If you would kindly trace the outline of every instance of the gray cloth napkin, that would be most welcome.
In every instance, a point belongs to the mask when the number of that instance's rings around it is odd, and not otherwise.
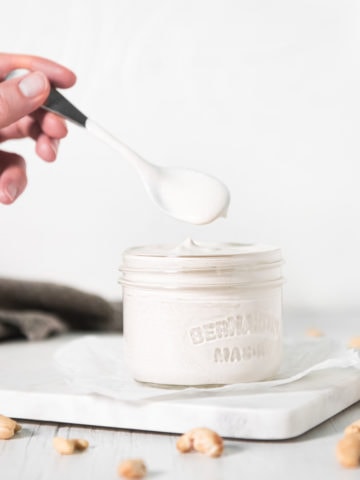
[[[122,302],[109,302],[100,296],[82,291],[74,288],[54,283],[0,278],[0,341],[11,338],[24,337],[30,340],[39,340],[49,336],[71,330],[98,331],[122,331]]]

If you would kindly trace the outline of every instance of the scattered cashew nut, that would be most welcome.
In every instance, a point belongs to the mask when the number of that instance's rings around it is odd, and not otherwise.
[[[344,433],[346,435],[356,433],[360,434],[360,419],[351,424],[345,428]]]
[[[86,450],[89,446],[89,442],[84,439],[67,439],[60,437],[54,437],[53,442],[54,447],[57,452],[63,455],[69,455]]]
[[[338,460],[341,465],[347,468],[353,468],[359,466],[360,462],[360,433],[351,433],[344,436],[338,443],[336,449],[336,456]]]
[[[338,460],[341,465],[345,467],[350,468],[356,467],[360,465],[360,419],[345,427],[344,436],[338,443],[336,449],[336,455]]]
[[[360,336],[355,336],[350,339],[348,343],[348,348],[359,349],[360,349]]]
[[[142,459],[129,459],[122,461],[118,468],[118,474],[124,478],[133,479],[141,479],[146,475],[147,471],[145,463]]]
[[[306,334],[307,336],[317,338],[315,337],[320,337],[324,336],[324,332],[316,328],[309,328],[306,332]]]
[[[211,457],[217,457],[221,456],[224,447],[222,438],[215,432],[207,428],[194,428],[181,436],[177,441],[176,446],[180,452],[185,453],[195,450],[201,453],[203,453]]]
[[[15,421],[3,415],[0,415],[0,439],[8,439],[12,438],[15,434],[17,432],[21,430],[21,425],[20,425]]]

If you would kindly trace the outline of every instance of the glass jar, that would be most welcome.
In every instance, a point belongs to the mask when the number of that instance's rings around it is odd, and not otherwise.
[[[123,291],[125,356],[133,376],[137,381],[165,385],[220,385],[271,379],[276,373],[281,361],[282,347],[282,264],[281,251],[275,247],[260,245],[228,244],[214,245],[192,243],[178,247],[169,245],[149,246],[130,248],[124,252],[121,283]]]

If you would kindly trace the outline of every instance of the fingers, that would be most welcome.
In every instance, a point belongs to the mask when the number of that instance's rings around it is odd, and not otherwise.
[[[36,144],[36,152],[39,157],[48,162],[52,162],[56,159],[58,148],[59,143],[59,139],[51,138],[44,134],[40,134],[37,139]]]
[[[50,91],[50,84],[56,87],[65,88],[71,87],[77,81],[74,73],[65,67],[50,60],[35,56],[0,53],[0,141],[17,138],[30,137],[36,141],[36,153],[46,161],[53,161],[56,157],[59,140],[68,134],[64,120],[51,113],[37,110],[45,103]],[[27,183],[25,162],[21,156],[11,153],[0,151],[0,203],[10,204],[23,192]],[[2,81],[13,70],[23,68],[31,72],[20,78],[14,78],[10,80]]]
[[[24,190],[26,186],[27,182],[25,161],[22,157],[16,154],[2,151],[0,151],[0,203],[7,204],[12,204]]]
[[[0,128],[6,127],[28,114],[39,108],[46,100],[50,91],[50,85],[46,76],[41,72],[32,72],[20,78],[13,79],[0,83]]]
[[[41,132],[40,126],[35,119],[31,116],[25,116],[18,121],[4,128],[0,129],[0,143],[7,140],[18,139],[29,137],[35,140]]]
[[[0,128],[5,127],[16,121],[22,117],[34,111],[45,103],[50,91],[50,84],[64,88],[72,86],[76,80],[75,74],[68,69],[50,60],[35,56],[10,54],[0,53],[0,82],[12,70],[20,68],[30,69],[30,73],[20,78],[16,78],[2,82],[0,85]]]
[[[68,131],[65,120],[61,117],[51,112],[47,112],[43,110],[39,110],[34,112],[32,116],[39,124],[41,129],[47,136],[58,139],[64,138],[67,135]]]
[[[24,117],[17,122],[5,128],[0,131],[0,141],[30,137],[37,143],[35,149],[38,156],[48,162],[53,162],[56,158],[59,144],[59,140],[63,138],[67,135],[67,128],[64,120],[53,113],[48,112],[36,111],[33,115]]]
[[[9,140],[29,137],[35,140],[41,132],[45,133],[47,136],[59,139],[64,138],[67,134],[68,131],[65,120],[53,113],[40,110],[38,110],[30,115],[22,118],[18,121],[0,130],[0,143]]]
[[[76,76],[72,71],[57,63],[42,57],[20,54],[12,54],[0,53],[0,79],[4,79],[9,72],[15,69],[24,68],[33,71],[39,71],[44,73],[54,87],[67,88],[72,86],[76,81]]]

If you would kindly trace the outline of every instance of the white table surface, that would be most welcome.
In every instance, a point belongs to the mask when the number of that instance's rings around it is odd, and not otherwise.
[[[348,424],[360,418],[360,401],[346,410],[303,435],[294,439],[285,441],[249,441],[225,439],[225,454],[217,460],[194,453],[183,455],[179,454],[175,447],[177,436],[144,432],[78,426],[18,419],[24,428],[12,440],[0,440],[0,478],[6,480],[48,480],[85,478],[88,480],[117,479],[117,467],[122,459],[130,457],[142,457],[146,463],[149,471],[147,478],[168,479],[187,479],[206,480],[251,478],[260,479],[319,479],[359,479],[360,469],[348,470],[339,466],[335,458],[334,452],[337,441],[341,438],[343,430]],[[293,335],[303,335],[307,327],[316,327],[321,329],[329,336],[345,341],[355,335],[360,335],[360,315],[341,313],[314,317],[308,314],[285,316],[285,331]],[[86,438],[91,443],[87,452],[70,456],[61,456],[53,450],[51,439],[55,436]],[[13,347],[20,352],[24,342],[13,342]]]

